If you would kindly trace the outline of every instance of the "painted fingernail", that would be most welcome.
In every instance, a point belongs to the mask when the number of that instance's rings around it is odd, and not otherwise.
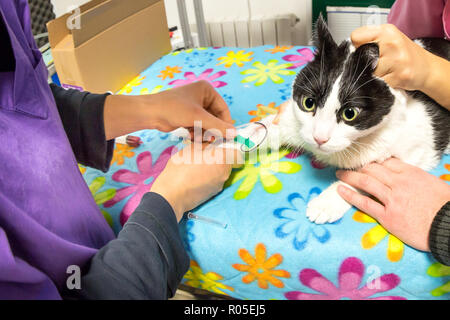
[[[128,135],[126,138],[126,141],[127,145],[128,145],[135,148],[139,147],[143,142],[142,141],[140,138],[140,137]]]

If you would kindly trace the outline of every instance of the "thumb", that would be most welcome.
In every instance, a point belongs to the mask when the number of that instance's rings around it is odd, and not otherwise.
[[[394,89],[401,89],[398,82],[396,76],[392,74],[387,74],[382,77],[382,81],[383,79],[388,85]]]
[[[210,130],[211,134],[216,135],[216,132],[221,134],[223,138],[229,139],[233,139],[237,134],[236,130],[232,124],[220,119],[207,111],[201,107],[200,112],[200,116],[198,120],[202,120],[202,125],[204,130]]]
[[[373,26],[369,25],[371,26],[366,26],[360,27],[355,30],[351,33],[351,40],[354,46],[357,48],[364,44],[372,42],[377,42],[378,39],[382,31],[382,30],[380,26]]]

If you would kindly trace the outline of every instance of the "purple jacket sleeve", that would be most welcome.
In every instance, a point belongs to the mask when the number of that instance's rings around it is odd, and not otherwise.
[[[443,38],[445,36],[442,17],[445,5],[445,0],[417,0],[413,1],[409,0],[397,0],[394,4],[388,17],[388,23],[393,24],[397,27],[410,38],[413,39],[424,37],[432,37]]]

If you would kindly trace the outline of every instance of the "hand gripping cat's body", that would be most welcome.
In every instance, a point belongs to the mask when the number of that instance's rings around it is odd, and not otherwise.
[[[337,46],[332,38],[325,23],[319,17],[315,32],[315,41],[316,51],[314,60],[299,72],[293,85],[292,97],[288,102],[284,112],[280,116],[278,125],[272,125],[273,116],[265,118],[263,122],[269,127],[269,133],[265,147],[276,149],[283,145],[293,148],[299,148],[309,151],[321,162],[343,169],[357,169],[372,162],[382,162],[390,157],[394,157],[428,171],[437,166],[444,152],[450,152],[450,112],[421,92],[407,92],[390,88],[385,82],[372,75],[378,60],[378,46],[374,44],[367,44],[355,49],[348,40]],[[310,220],[319,223],[333,222],[341,218],[352,206],[338,195],[336,187],[343,182],[335,182],[308,204],[306,214]],[[423,39],[416,42],[433,53],[450,60],[450,42],[442,39]]]

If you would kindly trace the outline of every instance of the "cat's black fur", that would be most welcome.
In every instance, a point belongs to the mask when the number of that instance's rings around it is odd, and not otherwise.
[[[342,107],[357,106],[361,111],[357,119],[347,124],[353,126],[359,130],[365,130],[378,125],[390,111],[395,99],[385,82],[373,76],[373,72],[376,67],[379,55],[378,45],[374,43],[365,44],[359,47],[349,56],[350,41],[344,41],[339,45],[335,43],[321,15],[316,24],[314,32],[313,43],[316,48],[314,60],[298,73],[293,86],[293,99],[300,105],[302,97],[309,97],[315,100],[317,108],[322,108],[334,84],[342,73],[339,101]],[[416,99],[425,102],[427,110],[431,117],[435,131],[435,149],[444,152],[450,141],[450,112],[441,106],[432,99],[421,92],[416,91],[407,93]],[[445,39],[420,39],[425,49],[450,61],[450,42]],[[341,109],[336,112],[337,122],[344,121],[341,117]]]

